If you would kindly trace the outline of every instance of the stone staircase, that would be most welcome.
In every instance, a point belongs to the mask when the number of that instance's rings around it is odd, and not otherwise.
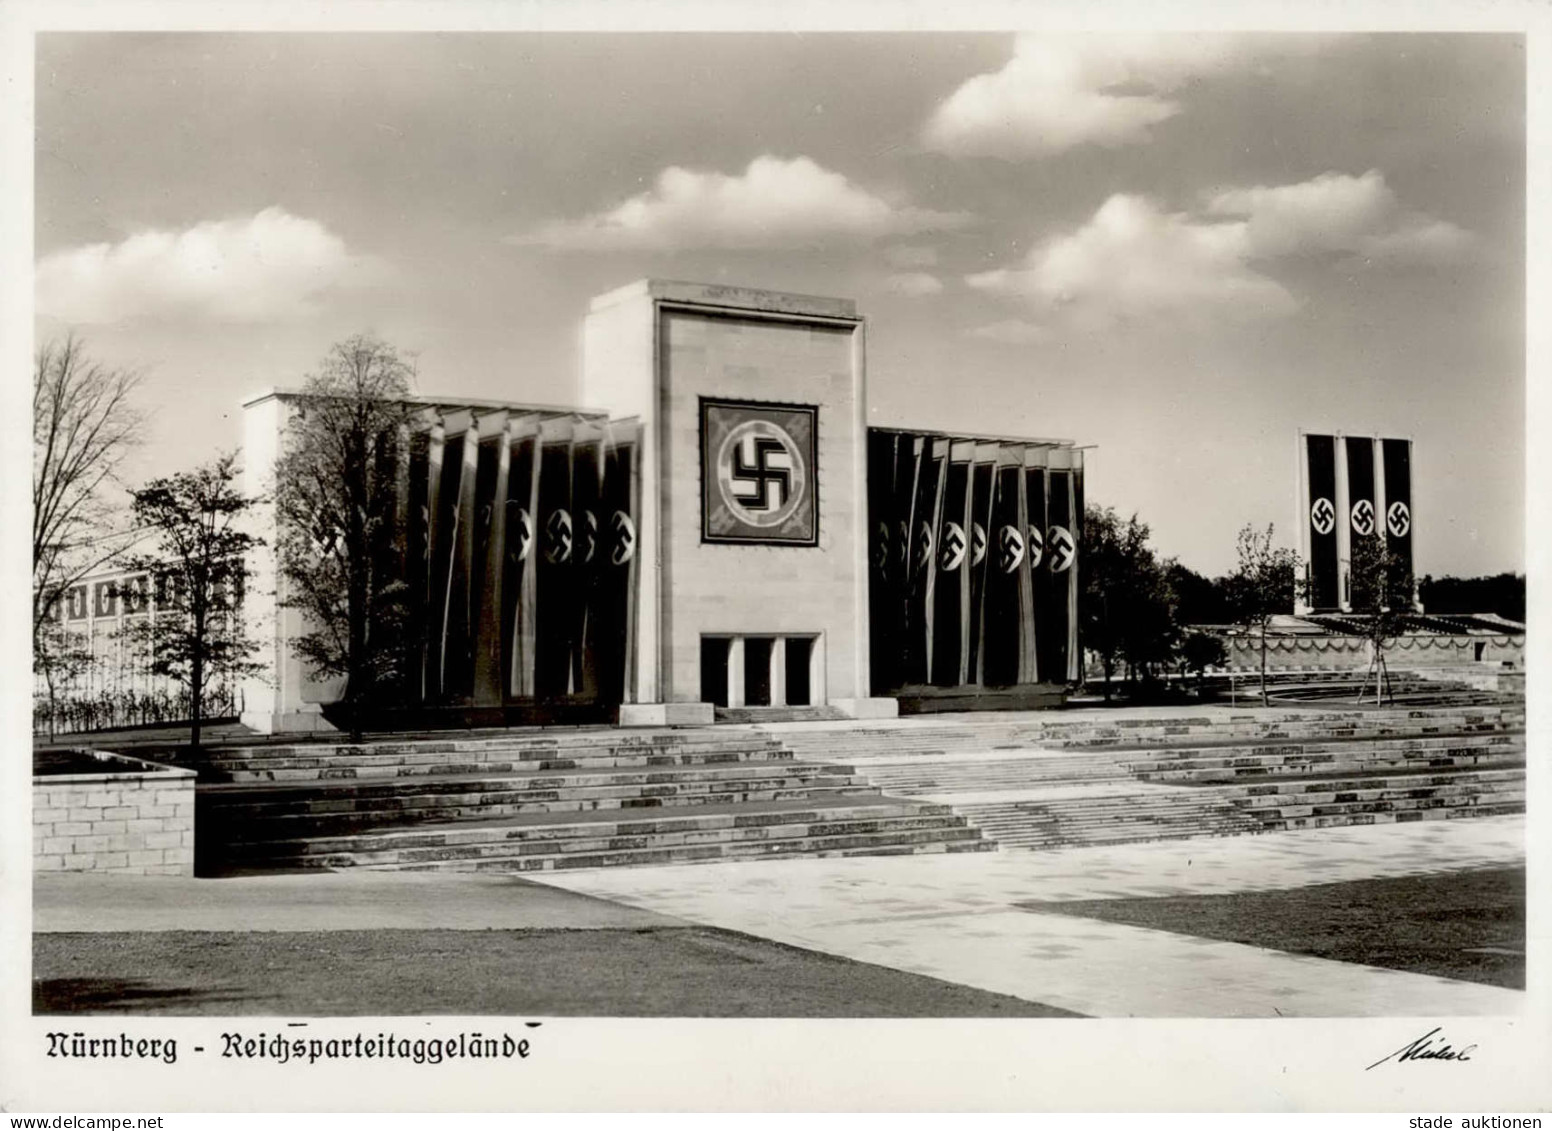
[[[783,731],[783,738],[804,757],[841,757],[890,794],[947,803],[1004,848],[1047,848],[1524,812],[1525,778],[1524,707],[1500,704],[1484,707],[1283,713],[1189,717],[1181,715],[1107,720],[1095,713],[1074,719],[959,720],[955,724],[911,727],[876,725],[847,734]]]
[[[995,847],[944,804],[888,797],[849,767],[800,759],[777,739],[754,732],[718,728],[680,731],[553,731],[473,739],[216,749],[210,754],[197,791],[197,870],[207,874],[256,869],[361,867],[379,869],[518,871],[802,855],[843,855],[986,850]]]

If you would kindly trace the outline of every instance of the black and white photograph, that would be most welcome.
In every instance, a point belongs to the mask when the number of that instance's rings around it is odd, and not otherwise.
[[[1545,744],[1527,602],[1537,545],[1535,244],[1546,155],[1531,139],[1548,42],[1526,6],[1434,6],[1383,21],[1268,7],[1246,25],[1074,20],[1075,8],[995,7],[988,22],[894,23],[873,7],[806,21],[696,9],[377,5],[186,7],[29,9],[6,26],[7,126],[31,175],[11,178],[5,347],[19,424],[22,365],[32,368],[32,444],[8,443],[7,546],[30,515],[31,625],[7,628],[16,756],[6,761],[6,1111],[523,1110],[1546,1111],[1546,915],[1533,894]]]

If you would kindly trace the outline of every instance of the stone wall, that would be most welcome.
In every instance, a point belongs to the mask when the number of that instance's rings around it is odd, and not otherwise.
[[[104,773],[40,775],[33,778],[33,858],[36,872],[91,872],[137,874],[193,875],[195,773],[116,755],[100,756],[111,769]]]

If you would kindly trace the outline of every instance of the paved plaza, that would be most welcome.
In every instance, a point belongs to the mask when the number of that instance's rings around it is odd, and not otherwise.
[[[1017,903],[1231,893],[1512,865],[1524,862],[1523,816],[1459,820],[1037,852],[753,862],[719,867],[686,866],[548,875],[540,882],[696,922],[1052,1005],[1094,1017],[1310,1017],[1513,1015],[1524,1009],[1521,991],[1327,960],[1173,933],[1022,910]]]
[[[35,887],[34,926],[37,931],[320,931],[435,927],[458,930],[544,928],[603,929],[695,924],[743,932],[761,938],[1091,1015],[1109,1017],[1272,1017],[1512,1015],[1523,1010],[1524,992],[1286,953],[1276,950],[1023,909],[1025,903],[1235,893],[1521,865],[1525,861],[1523,816],[1514,816],[1045,851],[744,862],[551,873],[539,880],[477,875],[350,872],[201,879],[68,876],[40,877]]]

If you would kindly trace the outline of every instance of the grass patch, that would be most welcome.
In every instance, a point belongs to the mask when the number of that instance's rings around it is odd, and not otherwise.
[[[1342,961],[1517,989],[1525,987],[1525,868],[1515,867],[1323,884],[1277,891],[1153,898],[1020,903],[1024,910],[1082,917]]]
[[[404,930],[275,932],[132,932],[50,933],[34,935],[34,1011],[38,1013],[98,1013],[320,1016],[449,1014],[456,1015],[642,1017],[1051,1017],[1076,1015],[1042,1004],[708,927],[662,927],[636,929]]]

